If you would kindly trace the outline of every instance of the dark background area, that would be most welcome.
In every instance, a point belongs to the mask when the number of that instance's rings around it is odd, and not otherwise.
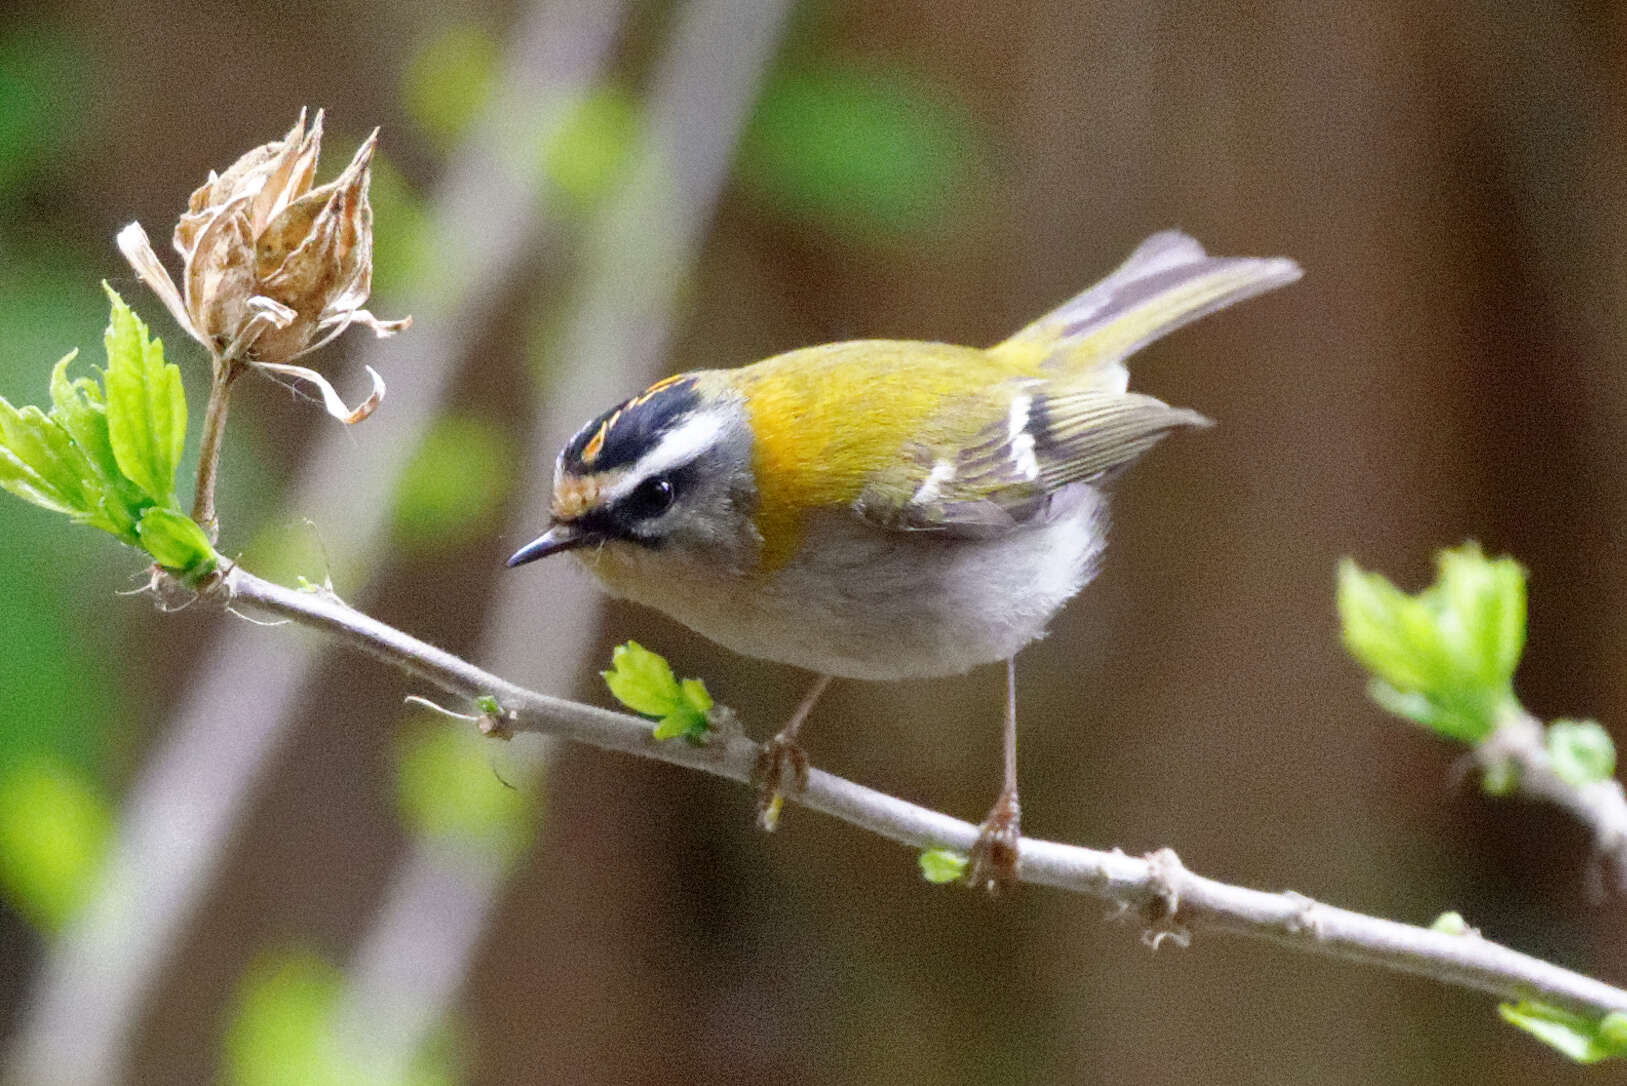
[[[741,364],[794,346],[865,335],[991,344],[1108,271],[1147,233],[1180,226],[1220,254],[1293,256],[1304,280],[1160,341],[1132,363],[1133,386],[1219,422],[1165,444],[1120,485],[1104,571],[1019,663],[1024,829],[1037,836],[1140,853],[1168,845],[1199,873],[1421,924],[1455,908],[1489,937],[1611,981],[1627,973],[1623,900],[1591,897],[1589,836],[1561,813],[1454,785],[1456,749],[1377,710],[1338,641],[1333,570],[1343,555],[1421,588],[1436,549],[1472,538],[1530,569],[1529,646],[1516,685],[1533,713],[1627,721],[1627,590],[1620,567],[1627,513],[1625,21],[1615,4],[1477,5],[860,3],[809,0],[791,13],[693,265],[684,270],[659,371]],[[573,746],[554,753],[515,847],[429,1061],[456,1082],[677,1082],[1530,1083],[1595,1079],[1500,1023],[1489,999],[1420,981],[1217,936],[1153,953],[1094,902],[1032,887],[998,901],[921,881],[910,852],[794,807],[771,839],[756,832],[744,789],[675,769]],[[75,344],[97,361],[104,277],[163,335],[200,412],[205,360],[119,260],[112,235],[133,217],[159,242],[204,174],[285,131],[301,105],[329,108],[328,175],[375,123],[382,127],[375,311],[389,318],[428,289],[437,255],[419,228],[524,11],[510,5],[50,3],[0,16],[0,392],[18,404],[42,397],[49,363]],[[500,563],[537,525],[516,523],[524,496],[568,432],[535,433],[562,377],[547,344],[571,308],[661,53],[687,5],[628,4],[593,98],[549,176],[551,234],[473,323],[442,331],[463,352],[419,487],[389,485],[390,545],[350,555],[347,528],[285,503],[305,449],[338,424],[266,382],[245,383],[234,405],[221,500],[223,550],[318,578],[408,631],[491,664],[486,618],[521,577]],[[241,803],[235,830],[130,1027],[127,1078],[139,1082],[248,1081],[298,1044],[234,1050],[253,1012],[254,975],[307,963],[318,1007],[373,927],[416,832],[395,783],[423,725],[403,720],[400,697],[422,690],[372,662],[333,651]],[[237,619],[115,597],[141,580],[138,558],[10,500],[1,508],[0,757],[84,816],[88,901],[98,853],[217,634]],[[959,680],[834,687],[804,735],[820,767],[969,819],[984,812],[998,782],[1001,674],[993,667]],[[615,604],[540,610],[523,648],[575,680],[550,689],[607,704],[595,673],[628,637],[660,650],[767,736],[798,700],[802,674],[727,654],[655,614]],[[72,927],[72,908],[39,912],[14,873],[0,917],[0,1021],[25,1031],[38,972]],[[420,441],[395,429],[390,400],[348,440],[406,464]],[[479,748],[471,781],[523,774],[524,751]],[[353,393],[355,330],[318,363]],[[621,358],[600,358],[628,395],[654,375]],[[30,800],[0,780],[0,820]],[[274,653],[308,636],[285,629],[257,641]],[[416,379],[382,353],[392,389]],[[582,583],[563,565],[535,576]]]

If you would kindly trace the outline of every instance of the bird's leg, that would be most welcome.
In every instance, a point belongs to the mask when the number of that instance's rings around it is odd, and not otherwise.
[[[1007,698],[1004,732],[1004,778],[1002,790],[981,826],[979,835],[970,854],[966,881],[968,885],[987,888],[991,893],[1017,883],[1018,847],[1020,836],[1020,815],[1016,771],[1016,698],[1014,657],[1007,660]]]
[[[792,791],[801,792],[808,784],[809,766],[807,755],[797,742],[797,733],[832,679],[830,675],[820,675],[799,704],[787,724],[760,748],[753,776],[759,788],[757,822],[763,830],[771,832],[776,828],[785,790],[788,784]]]

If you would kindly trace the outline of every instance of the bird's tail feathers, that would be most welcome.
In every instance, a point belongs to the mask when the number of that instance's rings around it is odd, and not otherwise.
[[[1107,391],[1124,391],[1129,381],[1123,359],[1150,342],[1202,316],[1300,278],[1300,266],[1287,258],[1229,258],[1208,256],[1196,240],[1178,231],[1165,231],[1148,238],[1110,275],[990,350],[1011,357],[1015,365],[1048,369],[1077,376],[1094,375],[1089,385]]]

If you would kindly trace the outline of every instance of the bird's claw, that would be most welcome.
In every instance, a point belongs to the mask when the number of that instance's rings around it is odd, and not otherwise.
[[[1020,832],[1020,809],[1016,793],[1003,791],[981,826],[979,835],[970,853],[965,883],[969,886],[983,888],[992,894],[1017,884]]]
[[[801,792],[807,789],[809,778],[809,761],[805,751],[793,738],[780,733],[763,744],[759,752],[752,777],[758,788],[757,824],[766,832],[772,832],[777,826],[786,790]]]

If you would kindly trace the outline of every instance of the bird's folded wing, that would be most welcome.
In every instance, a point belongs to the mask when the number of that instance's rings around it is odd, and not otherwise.
[[[1057,391],[1054,382],[1022,381],[1001,386],[973,403],[958,405],[907,447],[893,465],[871,478],[855,503],[855,513],[880,528],[904,531],[942,531],[971,536],[998,535],[1042,513],[1051,494],[1072,483],[1104,481],[1137,459],[1173,429],[1208,424],[1203,416],[1144,395],[1089,388]]]

